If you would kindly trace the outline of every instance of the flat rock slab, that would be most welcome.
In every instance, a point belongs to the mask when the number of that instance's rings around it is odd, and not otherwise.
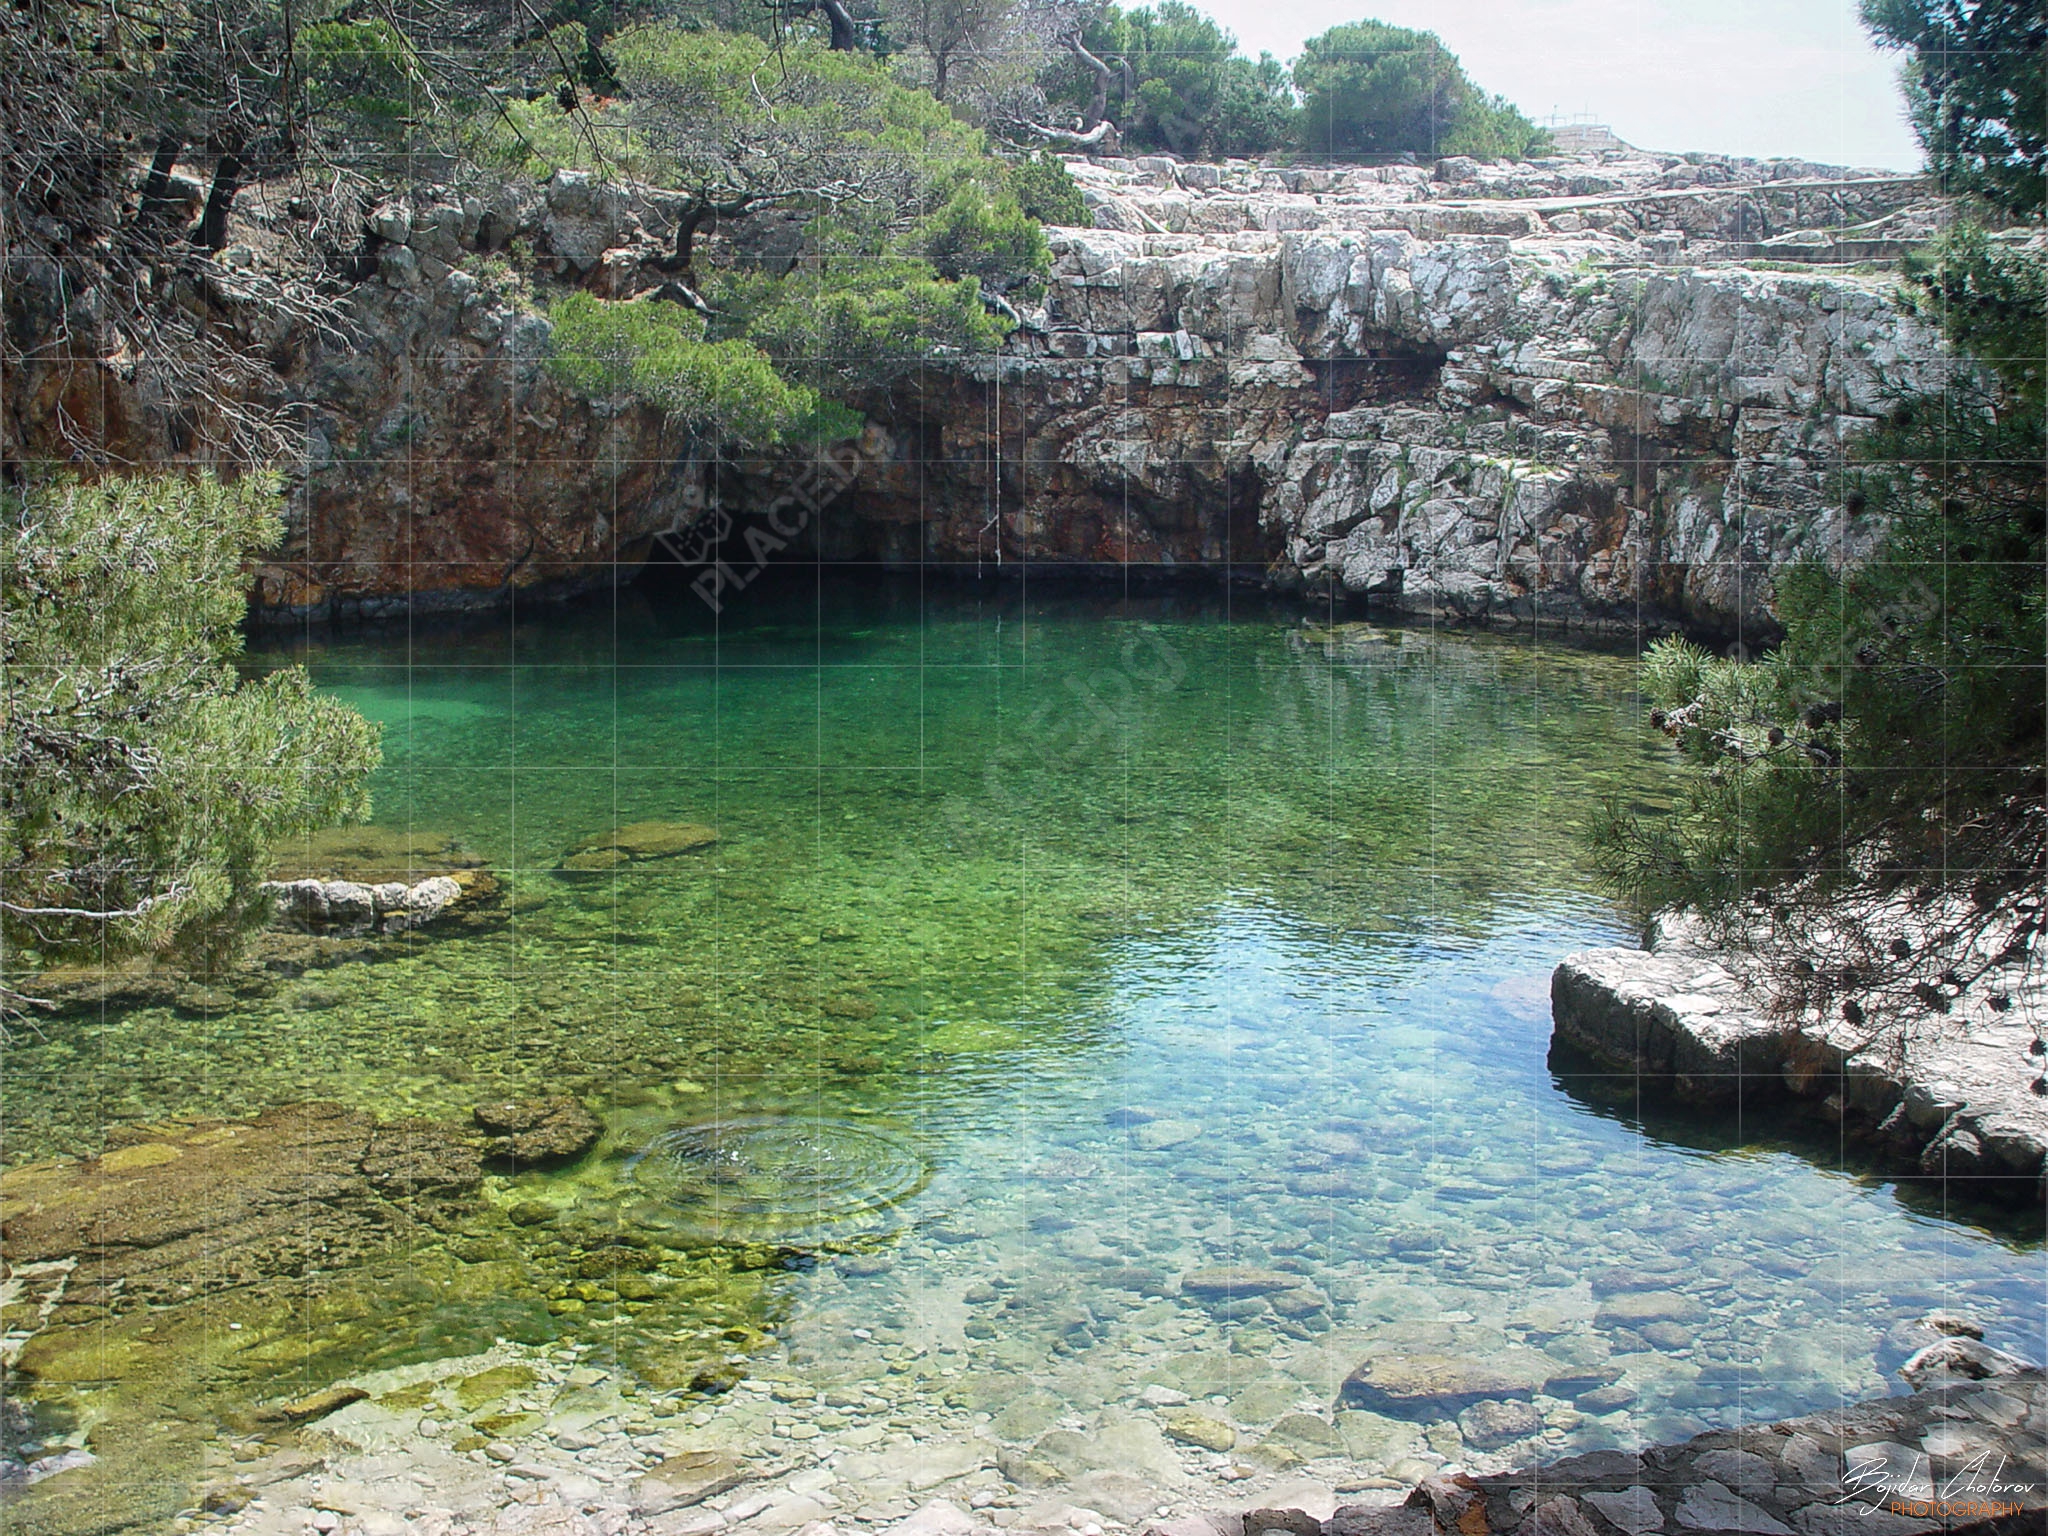
[[[740,1486],[751,1474],[728,1452],[721,1450],[692,1450],[675,1453],[649,1469],[635,1484],[634,1512],[646,1518],[697,1505]]]
[[[560,870],[587,873],[601,872],[631,863],[667,858],[708,847],[719,840],[715,829],[701,824],[650,820],[621,825],[609,833],[602,833],[583,839],[566,852],[559,865]]]
[[[11,1267],[76,1259],[66,1301],[123,1308],[172,1302],[313,1268],[331,1270],[383,1250],[476,1191],[484,1173],[479,1148],[470,1137],[429,1124],[383,1123],[341,1106],[315,1103],[273,1108],[251,1121],[182,1121],[116,1130],[99,1158],[29,1164],[0,1175],[0,1231]]]
[[[484,860],[449,834],[377,825],[364,825],[325,830],[290,840],[274,849],[272,879],[281,882],[309,879],[350,881],[373,885],[389,882],[412,884],[429,875],[482,868]]]
[[[1248,1266],[1222,1266],[1187,1271],[1180,1278],[1183,1293],[1193,1296],[1223,1298],[1258,1296],[1294,1290],[1303,1284],[1303,1277],[1289,1272]]]
[[[1872,1047],[1848,1024],[1807,1018],[1788,1025],[1713,955],[1684,950],[1597,949],[1570,954],[1552,974],[1552,1013],[1555,1038],[1633,1077],[1645,1087],[1691,1103],[1716,1104],[1776,1095],[1804,1104],[1872,1140],[1889,1163],[1927,1175],[1971,1180],[1981,1193],[2036,1203],[2048,1193],[2048,1096],[2032,1090],[2041,1066],[2029,1053],[2034,1037],[2027,1023],[2048,1001],[2048,988],[2021,989],[2004,1014],[1972,1003]]]
[[[602,1127],[593,1115],[572,1095],[558,1095],[532,1100],[499,1101],[478,1106],[473,1115],[477,1126],[491,1138],[489,1148],[492,1158],[528,1167],[571,1161],[589,1150],[599,1139]]]

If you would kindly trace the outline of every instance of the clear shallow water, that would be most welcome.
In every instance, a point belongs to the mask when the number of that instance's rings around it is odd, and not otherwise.
[[[1297,1408],[1328,1415],[1345,1374],[1375,1354],[1535,1352],[1559,1380],[1619,1380],[1634,1400],[1604,1413],[1551,1405],[1547,1450],[1635,1442],[1880,1392],[1904,1353],[1886,1331],[1934,1304],[1973,1312],[2006,1347],[2041,1354],[2046,1270],[2033,1238],[1957,1224],[1749,1127],[1635,1117],[1630,1088],[1549,1059],[1547,972],[1571,948],[1630,941],[1582,869],[1577,838],[1602,796],[1656,800],[1671,771],[1641,729],[1629,660],[1502,639],[1342,626],[1200,602],[931,593],[828,576],[829,585],[747,597],[715,623],[683,592],[519,624],[321,645],[299,653],[323,685],[386,723],[377,823],[460,840],[505,882],[505,922],[188,1005],[80,1019],[12,1053],[8,1158],[93,1150],[105,1124],[319,1098],[450,1120],[505,1094],[571,1089],[606,1119],[606,1141],[581,1168],[503,1183],[478,1229],[291,1314],[290,1348],[237,1367],[308,1375],[522,1339],[584,1338],[663,1388],[773,1369],[816,1384],[897,1379],[906,1411],[992,1413],[990,1431],[1022,1447],[1155,1384],[1205,1400],[1252,1444]],[[555,872],[566,849],[648,818],[714,826],[714,847],[592,875]],[[1400,1430],[1348,1419],[1352,1462],[1384,1469],[1420,1452],[1483,1461],[1446,1423]],[[1182,1295],[1177,1276],[1232,1263],[1295,1276],[1282,1298]]]

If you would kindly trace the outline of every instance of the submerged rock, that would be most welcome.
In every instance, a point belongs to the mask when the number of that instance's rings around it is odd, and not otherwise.
[[[1459,1428],[1465,1441],[1472,1445],[1486,1448],[1525,1438],[1540,1433],[1544,1427],[1543,1417],[1531,1403],[1518,1400],[1484,1399],[1463,1411],[1458,1417]]]
[[[1344,1382],[1343,1396],[1350,1401],[1389,1414],[1408,1417],[1438,1417],[1487,1398],[1526,1398],[1545,1385],[1552,1373],[1548,1362],[1532,1351],[1508,1349],[1479,1360],[1436,1353],[1388,1354],[1361,1364]]]
[[[332,1386],[260,1409],[252,1417],[254,1424],[295,1426],[313,1423],[371,1395],[359,1385],[344,1384]]]
[[[369,885],[397,882],[410,885],[427,876],[482,868],[484,860],[449,834],[378,825],[363,825],[328,829],[289,841],[272,850],[272,878],[282,883],[309,879],[349,881]]]
[[[648,1470],[635,1487],[634,1511],[643,1517],[653,1517],[699,1504],[739,1486],[748,1475],[730,1453],[720,1450],[694,1450],[675,1453]]]
[[[1162,1421],[1165,1434],[1169,1439],[1213,1452],[1223,1452],[1231,1449],[1237,1444],[1237,1433],[1231,1426],[1208,1415],[1190,1409],[1167,1414]]]
[[[594,1146],[601,1133],[601,1125],[577,1099],[567,1094],[529,1101],[501,1101],[478,1106],[473,1115],[476,1123],[491,1139],[487,1147],[492,1158],[530,1167],[578,1158]]]
[[[1665,1323],[1683,1324],[1700,1322],[1707,1316],[1704,1306],[1694,1299],[1670,1290],[1648,1290],[1616,1294],[1603,1301],[1596,1314],[1595,1327],[1605,1330],[1620,1327],[1641,1327],[1648,1324]]]
[[[30,1164],[0,1174],[0,1201],[10,1266],[76,1260],[65,1304],[119,1309],[170,1303],[309,1269],[336,1270],[410,1238],[475,1192],[484,1174],[477,1146],[457,1132],[426,1124],[383,1124],[339,1105],[314,1103],[274,1108],[250,1121],[188,1121],[116,1130],[99,1158]]]
[[[707,847],[719,841],[717,830],[701,824],[653,820],[623,824],[609,833],[594,834],[580,841],[564,854],[557,869],[575,873],[598,873],[632,863],[668,858]]]
[[[1303,1284],[1302,1276],[1288,1272],[1251,1266],[1219,1266],[1188,1271],[1181,1276],[1181,1287],[1184,1293],[1193,1296],[1226,1300],[1295,1290]]]

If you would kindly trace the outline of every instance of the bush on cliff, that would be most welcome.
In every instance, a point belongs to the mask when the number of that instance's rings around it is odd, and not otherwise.
[[[927,94],[897,84],[878,61],[805,43],[776,49],[760,38],[658,25],[635,27],[615,38],[606,53],[630,99],[606,109],[628,133],[617,140],[638,174],[671,191],[677,218],[660,298],[611,303],[580,292],[553,305],[556,374],[588,394],[619,392],[659,405],[706,438],[763,444],[844,429],[858,419],[825,398],[892,379],[941,351],[993,349],[1012,325],[1005,293],[1033,294],[1050,265],[1043,230],[1018,202],[1008,167],[987,153],[984,138]]]
[[[1054,154],[1039,153],[1010,162],[1008,173],[1010,188],[1019,205],[1026,214],[1043,225],[1086,227],[1092,222],[1089,210],[1064,162]]]
[[[710,441],[740,440],[764,444],[810,435],[825,413],[817,391],[785,379],[762,350],[741,339],[706,340],[704,319],[679,305],[653,301],[607,302],[581,291],[563,296],[550,307],[551,345],[547,367],[564,385],[587,398],[632,400],[655,406]]]
[[[0,508],[0,614],[0,1016],[32,1006],[33,976],[59,963],[111,964],[136,954],[170,952],[189,964],[217,959],[268,912],[260,891],[269,850],[283,839],[368,813],[367,779],[379,761],[378,730],[354,711],[314,694],[305,672],[293,667],[253,681],[237,675],[247,561],[274,547],[282,535],[276,481],[257,474],[230,485],[212,478],[117,478],[44,484]]]
[[[2048,277],[2038,245],[2003,243],[1964,225],[1908,260],[1901,302],[1942,328],[1959,356],[1941,396],[1903,399],[1858,447],[1845,480],[1845,511],[1873,516],[1884,530],[1873,558],[1842,572],[1818,562],[1790,569],[1778,581],[1784,643],[1761,663],[1719,659],[1675,641],[1651,649],[1643,673],[1656,724],[1675,739],[1691,768],[1673,814],[1648,819],[1611,808],[1595,836],[1599,859],[1621,892],[1645,912],[1685,906],[1704,916],[1719,939],[1755,956],[1785,1006],[1838,1009],[1852,1024],[1946,1012],[1968,993],[2005,1008],[2048,934],[2048,587],[2048,442],[2041,337],[2048,332]],[[2011,98],[1977,99],[1944,89],[1941,112],[1915,112],[1929,157],[1939,169],[1959,144],[2020,143],[1999,127]],[[2026,217],[2048,170],[2040,140],[2002,152],[2031,157],[2032,189],[1994,173],[1999,155],[1981,153],[1979,186],[1994,217]],[[1956,34],[1937,28],[1921,32],[1908,86],[1958,67],[1938,56]],[[1896,18],[1917,6],[1866,6]]]

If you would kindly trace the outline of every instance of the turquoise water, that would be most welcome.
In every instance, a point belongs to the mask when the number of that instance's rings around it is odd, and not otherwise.
[[[590,1339],[662,1387],[773,1367],[818,1382],[877,1379],[911,1358],[949,1361],[930,1406],[999,1379],[1035,1383],[1031,1409],[985,1394],[1018,1444],[1153,1384],[1203,1400],[1253,1442],[1395,1468],[1423,1453],[1483,1464],[1448,1421],[1400,1431],[1349,1419],[1342,1452],[1272,1430],[1296,1409],[1328,1415],[1346,1373],[1377,1354],[1423,1350],[1477,1360],[1527,1350],[1558,1380],[1619,1386],[1596,1410],[1550,1405],[1545,1453],[1638,1441],[1883,1391],[1904,1352],[1893,1326],[1936,1304],[1972,1312],[2008,1348],[2040,1353],[2044,1262],[2033,1236],[1955,1221],[1764,1127],[1639,1116],[1629,1089],[1550,1058],[1547,973],[1570,949],[1631,939],[1584,869],[1579,836],[1604,796],[1657,803],[1674,771],[1641,723],[1632,659],[1507,638],[1342,625],[1205,598],[1089,599],[836,578],[735,600],[716,621],[679,591],[500,624],[271,649],[386,725],[376,823],[464,847],[503,883],[492,921],[182,1004],[124,1009],[23,1044],[9,1071],[41,1075],[11,1110],[9,1158],[93,1150],[103,1125],[171,1113],[238,1113],[309,1097],[450,1120],[512,1092],[573,1090],[606,1121],[606,1140],[581,1167],[494,1186],[491,1229],[445,1262],[493,1265],[494,1326]],[[308,1360],[374,1361],[479,1346],[473,1331],[391,1302],[302,1329]],[[579,843],[649,819],[712,827],[711,846],[590,873],[556,868]],[[1197,1297],[1176,1277],[1227,1264],[1290,1276],[1288,1290]],[[605,1255],[677,1283],[655,1299],[618,1283]],[[510,1227],[499,1213],[527,1201],[552,1219]]]

